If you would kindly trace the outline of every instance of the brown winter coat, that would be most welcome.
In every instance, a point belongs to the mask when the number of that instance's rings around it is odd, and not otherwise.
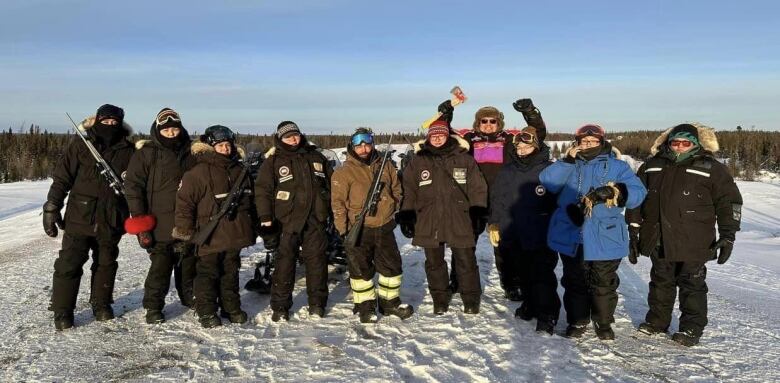
[[[331,202],[335,227],[340,234],[345,235],[355,222],[362,209],[369,192],[375,174],[378,170],[382,161],[382,154],[376,151],[370,166],[361,161],[350,151],[343,166],[334,172],[331,185]],[[387,161],[380,181],[384,184],[381,190],[380,197],[377,205],[376,214],[372,216],[366,215],[364,226],[375,228],[383,226],[394,219],[394,214],[399,208],[402,196],[402,187],[397,175],[397,170],[391,161]]]
[[[315,146],[306,141],[305,136],[301,136],[302,140],[295,151],[286,150],[279,139],[275,137],[276,145],[266,153],[265,159],[259,169],[255,183],[257,215],[261,223],[276,220],[280,224],[282,231],[288,233],[300,233],[310,218],[324,226],[330,214],[330,181],[333,171],[327,158],[320,153]]]
[[[403,179],[403,188],[404,196],[401,210],[407,211],[411,210],[416,213],[415,235],[412,244],[427,248],[439,246],[443,242],[454,248],[468,248],[476,246],[469,211],[470,207],[487,207],[487,185],[474,159],[468,153],[468,143],[454,134],[443,148],[434,148],[427,142],[417,142],[415,155],[404,170]]]
[[[148,215],[155,215],[157,223],[153,232],[154,239],[161,242],[172,241],[171,232],[174,225],[174,217],[177,191],[184,172],[190,169],[196,164],[196,160],[191,151],[191,143],[186,129],[181,132],[184,141],[178,152],[168,148],[159,143],[159,131],[156,126],[152,126],[151,140],[140,140],[135,143],[136,150],[127,169],[127,175],[125,183],[126,196],[131,216]]]
[[[202,142],[197,141],[192,144],[191,151],[198,163],[183,175],[180,187],[176,195],[175,230],[184,235],[194,234],[199,229],[208,223],[209,217],[217,212],[244,168],[237,159],[224,156],[216,152],[213,147]],[[243,194],[234,213],[223,216],[208,241],[199,247],[198,254],[200,255],[240,249],[256,243],[253,192],[251,177],[246,177],[244,181]],[[238,150],[238,156],[243,156],[242,150]]]
[[[713,258],[709,249],[716,239],[716,222],[720,238],[734,240],[736,233],[740,228],[742,197],[732,177],[725,166],[713,157],[719,146],[715,135],[711,128],[694,124],[697,128],[701,149],[690,158],[677,163],[666,144],[670,129],[659,135],[651,150],[652,156],[639,169],[637,175],[649,191],[641,207],[625,211],[627,223],[640,225],[640,252],[645,255],[652,255],[659,244],[663,246],[665,260],[670,262],[685,261],[705,262]]]
[[[61,207],[67,195],[68,201],[64,219],[64,225],[66,233],[94,236],[100,233],[112,236],[124,234],[124,222],[128,215],[128,208],[124,196],[117,196],[104,177],[98,173],[95,160],[82,140],[74,135],[56,166],[52,176],[53,182],[49,190],[47,200]],[[91,129],[94,123],[94,116],[84,120],[78,128],[83,131],[118,177],[123,178],[134,149],[133,144],[123,138],[107,149],[96,143],[95,137]],[[119,134],[128,135],[131,129],[129,125],[124,124],[125,131]]]

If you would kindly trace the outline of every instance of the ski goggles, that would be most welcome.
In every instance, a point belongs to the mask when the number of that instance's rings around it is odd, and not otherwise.
[[[678,139],[674,139],[669,142],[670,147],[676,147],[689,148],[693,146],[693,142],[688,140]]]
[[[575,137],[581,137],[590,136],[603,137],[605,136],[605,132],[603,128],[597,125],[592,124],[588,124],[581,127],[577,129],[575,133]]]
[[[371,145],[373,144],[374,140],[373,134],[369,133],[362,133],[354,135],[353,135],[351,139],[351,143],[353,147],[361,145],[363,143]]]
[[[515,144],[519,143],[534,144],[535,142],[535,137],[533,134],[526,132],[521,132],[516,135],[515,134],[514,140]]]
[[[171,110],[164,110],[158,114],[155,121],[158,126],[161,126],[171,121],[176,122],[181,122],[179,115],[175,111]]]

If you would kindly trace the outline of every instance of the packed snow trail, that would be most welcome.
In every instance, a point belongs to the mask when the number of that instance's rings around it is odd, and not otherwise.
[[[291,322],[278,324],[270,321],[269,297],[242,290],[242,306],[253,318],[249,323],[204,330],[192,313],[179,304],[172,290],[165,311],[168,322],[152,326],[145,324],[141,299],[149,258],[131,235],[121,241],[115,297],[116,321],[94,322],[88,302],[89,267],[85,267],[73,329],[56,333],[48,306],[53,265],[62,238],[50,239],[42,233],[40,210],[49,182],[0,185],[0,222],[0,271],[4,285],[0,292],[0,379],[4,381],[37,380],[60,381],[148,380],[152,379],[213,381],[220,378],[238,381],[379,381],[396,380],[416,382],[619,381],[651,382],[682,381],[780,381],[776,363],[780,358],[780,266],[776,256],[780,245],[780,185],[739,182],[745,201],[743,229],[738,235],[734,254],[726,265],[708,264],[710,322],[698,347],[679,347],[666,336],[646,337],[634,329],[644,319],[650,263],[646,257],[633,266],[624,261],[619,271],[621,281],[613,342],[598,341],[591,329],[581,341],[560,337],[565,327],[564,312],[553,337],[534,333],[535,323],[518,320],[513,315],[518,304],[503,299],[489,244],[481,237],[477,252],[484,290],[480,315],[463,315],[461,300],[456,296],[448,314],[434,317],[426,283],[422,250],[410,245],[408,240],[396,233],[404,260],[402,299],[417,309],[411,319],[381,318],[378,324],[362,325],[352,313],[347,275],[331,272],[329,305],[326,318],[309,318],[306,309],[305,283],[299,271]],[[261,243],[242,252],[241,286],[252,277],[254,262],[263,257]]]

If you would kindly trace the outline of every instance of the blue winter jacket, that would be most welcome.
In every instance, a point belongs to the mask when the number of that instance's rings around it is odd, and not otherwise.
[[[548,234],[548,244],[551,249],[568,256],[576,256],[578,245],[583,244],[584,257],[585,261],[614,260],[629,255],[627,225],[622,214],[625,207],[615,207],[608,208],[603,204],[595,204],[591,216],[586,218],[584,224],[580,227],[575,226],[566,213],[566,206],[578,202],[580,198],[594,188],[605,185],[609,182],[624,183],[628,191],[625,204],[627,208],[635,208],[641,204],[647,193],[646,189],[627,163],[616,158],[616,154],[612,152],[611,145],[607,144],[601,154],[590,160],[585,160],[578,156],[574,163],[558,161],[546,168],[540,175],[540,181],[550,192],[558,194],[557,203],[558,207],[552,216]]]

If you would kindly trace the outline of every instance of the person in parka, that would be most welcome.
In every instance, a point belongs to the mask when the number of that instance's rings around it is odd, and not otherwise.
[[[318,151],[316,146],[310,143],[293,121],[283,121],[278,125],[274,140],[275,144],[266,154],[255,183],[257,214],[260,222],[259,233],[263,238],[266,249],[279,248],[272,276],[271,299],[272,321],[289,320],[289,311],[292,306],[292,296],[295,279],[296,262],[299,255],[303,258],[305,265],[309,315],[324,317],[328,297],[327,274],[327,257],[326,250],[328,242],[326,227],[330,212],[330,181],[333,170],[327,158]]]
[[[56,237],[58,233],[57,227],[64,230],[62,248],[54,265],[51,305],[50,309],[54,312],[54,324],[57,331],[73,327],[73,318],[83,266],[89,258],[91,250],[92,261],[91,272],[90,303],[96,320],[105,321],[113,319],[113,291],[118,264],[118,243],[125,232],[123,224],[128,215],[128,208],[124,196],[116,194],[104,177],[98,173],[95,160],[82,140],[76,136],[68,145],[52,176],[53,181],[43,208],[43,224],[46,235]],[[130,126],[124,122],[124,111],[117,106],[106,104],[98,109],[95,116],[86,119],[78,126],[118,177],[123,176],[134,151],[132,143],[125,138],[132,132]],[[64,226],[60,211],[67,196],[68,200],[65,215]]]
[[[700,124],[680,124],[663,132],[656,140],[651,150],[652,156],[638,169],[638,176],[650,192],[641,207],[628,210],[626,215],[631,236],[631,260],[634,264],[639,254],[650,256],[652,263],[648,299],[649,310],[643,323],[639,327],[639,331],[650,335],[668,332],[678,287],[681,313],[678,331],[671,338],[676,342],[689,347],[697,344],[707,323],[707,305],[706,262],[717,258],[717,264],[724,264],[731,255],[736,232],[740,230],[742,196],[727,168],[713,156],[720,149],[713,129]]]
[[[149,252],[151,263],[144,286],[143,306],[146,310],[146,322],[150,324],[164,322],[165,318],[162,312],[170,285],[171,273],[175,275],[175,286],[182,304],[190,308],[193,304],[193,282],[195,275],[196,260],[193,247],[185,242],[174,240],[171,235],[174,223],[177,190],[184,173],[197,163],[191,152],[191,140],[189,134],[182,124],[179,114],[170,108],[163,108],[157,115],[151,127],[150,140],[138,140],[135,145],[137,149],[128,166],[125,183],[126,195],[131,217],[126,220],[125,227],[129,234],[137,235],[140,246]]]
[[[486,106],[481,108],[476,112],[472,126],[473,130],[463,136],[469,143],[469,154],[473,156],[487,183],[489,193],[503,164],[511,162],[515,151],[512,134],[504,130],[505,126],[504,114],[493,106]],[[535,128],[537,137],[540,142],[544,141],[547,132],[545,123],[538,109],[528,97],[514,101],[513,106],[516,111],[520,112],[528,125]],[[500,278],[501,286],[507,299],[514,301],[519,301],[523,299],[520,289],[520,275],[511,281],[506,278]],[[476,215],[472,218],[477,224],[475,234],[477,238],[484,230],[489,215],[490,205],[486,211],[475,211]],[[496,267],[501,275],[504,262],[498,248],[494,246],[494,252]],[[456,273],[456,265],[452,265],[451,282],[452,288],[457,289]],[[441,111],[446,106],[446,102],[439,106]]]
[[[536,129],[532,127],[526,127],[513,138],[516,149],[496,176],[503,181],[494,184],[490,190],[490,200],[491,212],[488,222],[488,231],[491,242],[499,251],[502,256],[496,259],[502,286],[519,286],[525,299],[514,315],[525,320],[537,319],[537,331],[552,334],[558,318],[561,304],[557,291],[557,278],[554,272],[558,262],[558,255],[547,246],[547,232],[551,216],[556,206],[556,195],[549,193],[539,180],[539,174],[551,164],[549,147],[539,140]]]
[[[565,289],[563,300],[568,322],[566,337],[580,337],[586,332],[588,323],[592,321],[598,337],[606,340],[615,338],[611,328],[618,299],[617,290],[619,283],[617,272],[621,259],[629,254],[627,225],[622,214],[625,207],[634,208],[640,205],[646,194],[646,189],[627,163],[619,159],[617,154],[606,140],[604,129],[597,125],[589,124],[578,129],[575,134],[576,144],[567,151],[564,160],[555,162],[540,173],[541,184],[550,192],[557,194],[557,207],[551,219],[547,240],[551,249],[560,253],[563,266],[563,276],[561,282]]]
[[[404,320],[413,314],[413,307],[401,303],[400,292],[402,277],[402,258],[394,235],[395,221],[394,216],[400,205],[402,197],[402,189],[396,168],[391,161],[387,161],[381,175],[379,196],[375,211],[370,211],[365,215],[362,231],[356,246],[346,246],[354,308],[362,323],[376,322],[376,307],[377,295],[379,300],[379,312],[384,315],[395,315]],[[374,179],[379,172],[384,154],[376,150],[373,132],[364,128],[358,128],[351,137],[347,149],[347,158],[343,166],[333,172],[331,187],[331,203],[333,214],[334,225],[340,236],[345,237],[352,229],[365,204]],[[378,274],[377,287],[373,286],[375,274]]]
[[[412,243],[425,249],[426,260],[425,266],[428,283],[434,306],[434,314],[441,315],[448,311],[451,295],[447,266],[444,258],[446,245],[452,249],[452,258],[458,265],[457,279],[465,314],[479,314],[481,290],[480,277],[475,255],[474,223],[472,219],[474,209],[484,210],[487,204],[487,185],[474,159],[467,153],[468,143],[456,135],[451,135],[449,123],[444,120],[437,120],[429,127],[426,140],[417,143],[416,152],[407,166],[402,179],[404,195],[402,206],[397,219],[405,236],[413,238]]]
[[[191,151],[198,163],[183,175],[176,199],[174,227],[171,235],[173,239],[187,242],[210,221],[212,215],[217,213],[237,182],[242,182],[238,189],[243,191],[232,209],[219,219],[218,223],[206,242],[197,246],[196,275],[193,288],[195,308],[200,324],[207,329],[223,324],[216,311],[221,308],[221,316],[228,318],[231,323],[245,323],[248,315],[241,308],[239,285],[240,252],[242,248],[253,245],[256,241],[255,224],[256,220],[251,176],[247,175],[241,178],[244,168],[240,161],[244,154],[235,144],[235,135],[227,126],[215,125],[207,128],[202,136],[191,145]]]

